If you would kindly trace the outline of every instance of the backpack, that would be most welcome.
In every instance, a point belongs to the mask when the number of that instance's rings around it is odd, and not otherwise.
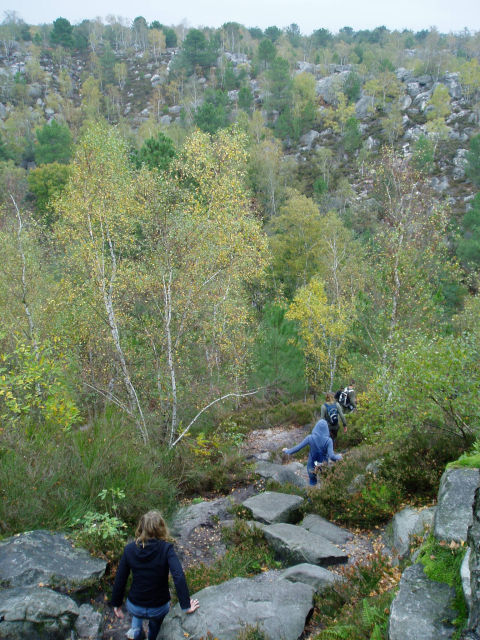
[[[348,387],[344,388],[346,389],[336,391],[335,396],[334,396],[336,400],[342,407],[347,408],[349,404],[349,398]]]
[[[338,424],[338,413],[337,409],[336,404],[329,404],[325,403],[327,420],[330,425],[333,426],[337,426]]]

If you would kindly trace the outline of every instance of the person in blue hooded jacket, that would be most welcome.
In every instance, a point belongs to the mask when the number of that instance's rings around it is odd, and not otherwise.
[[[332,440],[329,433],[329,428],[326,420],[320,419],[316,424],[311,434],[306,437],[302,442],[290,449],[286,448],[282,450],[285,454],[291,455],[308,445],[310,447],[309,456],[307,462],[307,470],[309,478],[309,484],[314,487],[317,483],[317,475],[315,472],[315,467],[320,464],[329,460],[337,461],[342,459],[342,455],[334,453]]]

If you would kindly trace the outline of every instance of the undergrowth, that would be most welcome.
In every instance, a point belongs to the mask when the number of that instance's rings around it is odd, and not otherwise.
[[[459,638],[461,631],[465,628],[468,616],[467,608],[464,596],[460,571],[461,565],[467,549],[465,545],[453,542],[449,544],[443,541],[439,541],[431,534],[426,540],[419,551],[418,560],[424,567],[425,574],[432,580],[439,582],[446,583],[455,590],[455,596],[452,605],[457,614],[457,618],[454,621],[457,631],[454,637]]]
[[[219,584],[236,577],[248,577],[270,569],[279,569],[282,565],[275,558],[273,552],[266,541],[260,529],[251,529],[244,521],[236,520],[232,529],[224,529],[224,538],[228,548],[225,554],[217,559],[213,565],[209,566],[202,564],[189,568],[185,572],[191,592],[195,593],[208,586]]]

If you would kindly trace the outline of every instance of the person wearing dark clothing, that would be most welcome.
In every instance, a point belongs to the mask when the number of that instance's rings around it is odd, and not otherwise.
[[[357,407],[355,387],[355,381],[351,380],[349,384],[342,390],[337,391],[334,397],[344,409],[346,409],[350,412],[354,411]]]
[[[168,583],[169,572],[172,576],[180,605],[186,613],[193,613],[199,606],[198,600],[190,600],[190,595],[183,570],[172,545],[165,540],[168,534],[166,525],[159,511],[150,511],[141,518],[136,531],[135,541],[126,545],[116,575],[112,593],[111,602],[116,616],[120,618],[124,617],[121,607],[129,574],[132,573],[132,582],[126,603],[127,610],[132,614],[132,624],[127,634],[127,638],[138,640],[145,638],[142,626],[143,619],[148,619],[148,640],[156,640],[161,625],[169,610],[170,598]]]
[[[329,432],[333,442],[334,447],[335,445],[339,428],[339,418],[342,422],[345,434],[347,431],[346,420],[341,407],[339,403],[336,402],[333,393],[329,392],[326,395],[326,403],[323,404],[321,408],[320,418],[326,420],[329,427]]]
[[[324,419],[320,419],[316,424],[311,434],[306,437],[302,442],[290,449],[284,447],[283,452],[288,455],[295,453],[308,445],[310,448],[307,463],[307,470],[309,478],[309,484],[314,487],[317,483],[317,475],[315,472],[316,467],[321,464],[330,460],[342,460],[342,454],[335,454],[333,450],[333,443],[329,433],[328,424]]]

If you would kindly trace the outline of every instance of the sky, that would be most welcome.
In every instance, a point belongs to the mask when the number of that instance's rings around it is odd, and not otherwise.
[[[12,2],[0,7],[0,16],[6,10],[15,10],[27,24],[51,23],[58,17],[67,18],[73,25],[84,19],[113,15],[132,20],[141,14],[148,22],[157,20],[166,25],[177,25],[183,22],[187,27],[208,26],[217,27],[226,22],[235,21],[248,27],[257,26],[264,28],[274,25],[282,28],[293,23],[298,24],[302,33],[307,35],[319,28],[326,28],[335,33],[343,26],[350,26],[356,30],[373,28],[383,25],[392,30],[408,28],[416,31],[436,26],[441,33],[458,32],[466,27],[472,32],[480,31],[480,0],[377,0],[176,0],[162,3],[154,0],[85,0],[81,2],[64,0],[2,0],[2,4]]]

